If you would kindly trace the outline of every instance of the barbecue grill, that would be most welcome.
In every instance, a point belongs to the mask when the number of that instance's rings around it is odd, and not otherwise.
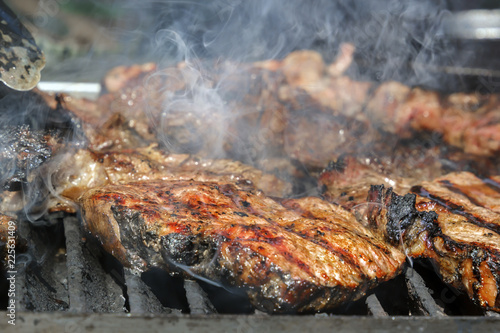
[[[24,254],[19,251],[16,263],[16,327],[7,323],[7,284],[0,285],[1,317],[0,330],[10,332],[19,329],[37,332],[84,332],[134,331],[139,330],[183,332],[227,331],[248,332],[326,330],[345,332],[363,331],[406,332],[470,331],[495,332],[500,328],[500,314],[490,311],[484,312],[470,301],[467,296],[442,283],[428,261],[411,262],[402,275],[381,285],[356,302],[341,307],[330,313],[293,315],[269,315],[254,309],[244,295],[200,279],[171,276],[160,270],[149,271],[141,274],[123,267],[116,259],[102,250],[97,241],[81,230],[80,216],[57,213],[49,216],[42,226],[26,220],[18,222],[18,236],[30,240],[31,246]],[[468,73],[466,68],[421,65],[427,70],[448,74],[473,77],[466,86],[474,85],[481,78],[500,77],[494,69],[474,69]],[[96,85],[54,85],[42,83],[39,87],[45,90],[82,94],[87,97],[97,93]]]
[[[493,312],[483,313],[464,296],[441,283],[433,271],[420,264],[407,268],[403,275],[378,287],[360,300],[327,314],[291,315],[268,315],[252,308],[244,296],[201,281],[171,277],[161,271],[146,272],[141,275],[123,267],[110,255],[102,252],[97,244],[80,231],[78,216],[53,216],[54,226],[34,226],[28,221],[19,224],[19,235],[31,238],[37,251],[31,255],[41,257],[37,258],[20,255],[18,259],[16,281],[17,324],[27,331],[44,332],[49,330],[67,332],[132,331],[138,329],[156,331],[167,329],[174,332],[236,331],[240,332],[324,330],[343,332],[363,331],[408,332],[419,330],[431,332],[446,331],[470,331],[493,332],[499,329],[500,315]],[[15,328],[3,321],[0,325],[1,331],[15,331]]]

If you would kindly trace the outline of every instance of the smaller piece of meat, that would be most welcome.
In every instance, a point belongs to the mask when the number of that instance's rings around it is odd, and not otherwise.
[[[153,74],[157,68],[156,64],[152,63],[146,63],[141,65],[121,66],[116,67],[112,69],[104,76],[103,81],[103,87],[107,92],[114,93],[124,89],[128,86],[130,87],[135,85],[139,85],[144,82],[140,82],[145,79],[147,75]]]
[[[303,50],[290,53],[282,62],[281,70],[282,70],[289,84],[293,86],[299,86],[306,90],[311,86],[316,85],[323,77],[325,73],[325,66],[322,55],[317,52],[309,50]]]
[[[383,185],[388,188],[392,187],[395,193],[407,193],[412,186],[420,184],[425,181],[430,181],[454,171],[471,171],[479,175],[487,175],[500,173],[497,159],[466,154],[455,148],[443,146],[428,146],[400,141],[392,145],[387,141],[382,144],[375,144],[374,151],[368,154],[359,154],[355,156],[342,156],[335,161],[331,161],[321,173],[318,179],[318,188],[323,197],[330,202],[335,202],[347,208],[351,208],[355,206],[366,202],[366,197],[371,185]]]
[[[368,208],[368,220],[373,229],[383,235],[392,244],[399,247],[407,256],[415,258],[431,258],[435,263],[444,281],[465,292],[477,304],[485,309],[500,312],[500,297],[499,293],[500,279],[500,177],[493,177],[481,179],[467,172],[449,174],[430,182],[425,182],[411,189],[412,193],[401,196],[394,193],[391,189],[385,190],[383,186],[373,186],[369,194],[369,202],[375,203]]]

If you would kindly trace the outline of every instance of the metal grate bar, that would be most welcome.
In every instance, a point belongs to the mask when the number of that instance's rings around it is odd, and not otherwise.
[[[500,318],[500,313],[499,313],[492,311],[486,311],[485,315],[488,317],[491,317]]]
[[[206,294],[200,286],[196,281],[184,279],[184,287],[191,314],[209,314],[216,313],[215,307],[211,303]]]
[[[385,311],[376,295],[372,294],[372,295],[368,296],[366,300],[366,306],[367,304],[369,314],[374,315],[372,316],[379,317],[388,316],[387,312]]]
[[[422,313],[421,314],[432,316],[446,316],[442,308],[435,302],[426,286],[424,281],[422,277],[412,268],[408,267],[405,273],[406,282],[410,298],[417,304],[418,304]]]
[[[18,314],[20,323],[14,327],[8,324],[6,320],[0,321],[0,332],[82,332],[86,330],[97,332],[173,332],[285,332],[289,333],[322,332],[350,333],[355,332],[382,332],[393,333],[416,332],[434,333],[453,332],[497,332],[500,325],[500,319],[468,316],[426,317],[396,316],[379,317],[363,316],[265,316],[245,315],[212,315],[208,316],[176,315],[166,315],[160,316],[92,313],[88,314],[70,314],[58,312],[46,313],[27,312]],[[5,317],[4,312],[0,312],[0,316]]]
[[[64,217],[64,231],[66,242],[66,264],[68,271],[68,282],[69,304],[69,311],[80,313],[86,311],[84,291],[83,288],[83,276],[84,266],[83,261],[82,240],[78,219],[72,216]]]
[[[139,273],[127,268],[124,269],[125,280],[130,309],[130,313],[136,314],[153,313],[157,314],[171,312],[171,310],[163,307],[161,303],[146,284],[141,279]]]
[[[265,312],[255,309],[254,312],[255,315],[258,316],[268,316],[270,315],[266,312]]]

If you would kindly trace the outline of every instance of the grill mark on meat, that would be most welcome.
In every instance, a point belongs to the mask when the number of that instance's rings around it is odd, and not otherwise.
[[[452,202],[448,200],[442,198],[429,192],[422,186],[418,185],[419,186],[413,186],[410,191],[413,193],[432,200],[441,205],[453,213],[463,216],[472,222],[481,227],[483,227],[498,233],[500,232],[499,226],[488,222],[472,213],[465,211],[463,207]]]
[[[264,241],[278,248],[283,256],[296,263],[302,269],[306,271],[312,276],[313,275],[308,265],[296,257],[285,248],[282,243],[282,238],[278,237],[274,238],[270,238],[266,230],[262,230],[259,226],[243,226],[245,229],[254,231],[256,237],[251,239],[260,242]],[[266,220],[269,224],[280,227],[278,223],[267,217],[258,210],[252,208],[249,202],[242,200],[241,194],[237,193],[233,187],[226,184],[214,187],[230,199],[239,207],[245,207],[251,214]],[[357,264],[341,247],[336,247],[324,241],[318,241],[315,237],[307,235],[301,232],[295,231],[293,225],[285,227],[285,229],[299,236],[304,239],[311,241],[320,246],[336,254],[353,267]],[[249,215],[243,212],[235,211],[232,213],[241,217],[248,217]],[[230,236],[233,232],[228,232],[226,237],[231,238]],[[310,213],[309,216],[304,217],[314,218]],[[363,278],[368,278],[364,275],[363,273]],[[349,232],[346,228],[344,231]]]
[[[461,190],[459,186],[446,179],[442,179],[444,180],[439,180],[438,182],[453,192],[457,194],[461,195],[465,197],[472,203],[477,206],[486,207],[480,202],[479,202],[471,196],[469,196],[466,192]]]
[[[237,244],[244,244],[250,242],[255,242],[269,244],[275,249],[277,249],[279,254],[286,258],[291,262],[298,266],[301,270],[305,271],[310,277],[314,278],[314,275],[309,265],[295,255],[285,246],[283,237],[273,235],[266,226],[250,225],[242,225],[235,221],[234,226],[223,231],[222,234],[227,242],[234,242]],[[238,229],[244,229],[245,237],[243,238],[239,237],[234,237],[234,235],[240,235],[242,232]],[[257,249],[264,253],[266,249],[263,246],[258,246]],[[293,233],[299,236],[301,234]],[[275,224],[274,222],[269,224]]]
[[[242,225],[235,221],[235,227],[228,229],[222,233],[226,240],[232,240],[238,242],[247,242],[252,241],[266,243],[272,245],[281,254],[291,262],[295,264],[312,277],[313,275],[308,265],[288,251],[283,244],[283,238],[274,236],[263,226]],[[206,195],[201,196],[197,193],[191,195],[188,200],[186,205],[182,205],[189,211],[196,210],[203,218],[217,219],[219,214],[216,208],[230,208],[227,204],[216,202],[210,196]],[[236,188],[229,184],[224,184],[220,185],[210,185],[211,188],[222,193],[236,203],[238,195]],[[191,231],[183,225],[173,222],[168,225],[174,228],[176,233],[186,233]],[[157,212],[150,210],[143,206],[131,206],[132,209],[140,210],[147,215],[150,213],[152,217]],[[265,220],[271,225],[278,226],[277,223],[264,216],[257,210],[252,210],[253,214]],[[237,230],[242,227],[245,231],[246,237],[242,239],[234,236],[242,233]],[[241,212],[233,211],[233,214],[242,217],[248,217],[248,214]],[[175,218],[182,218],[185,216],[176,215]],[[221,213],[225,216],[225,211]],[[190,185],[194,184],[191,181]],[[294,233],[300,236],[300,234]]]
[[[490,178],[481,178],[481,179],[485,184],[485,185],[499,193],[500,193],[500,183]]]
[[[465,289],[469,297],[477,304],[487,310],[500,311],[500,300],[498,291],[500,284],[500,259],[499,234],[474,220],[471,212],[477,212],[496,222],[494,213],[486,208],[471,205],[461,194],[443,189],[442,184],[463,184],[464,192],[469,184],[472,192],[480,199],[481,180],[475,181],[469,173],[453,173],[432,183],[425,183],[426,187],[442,194],[445,198],[430,193],[423,186],[414,188],[415,194],[406,194],[413,196],[417,200],[409,203],[390,190],[384,190],[384,186],[372,186],[371,192],[367,198],[375,203],[383,205],[373,207],[368,214],[370,224],[377,227],[384,233],[386,238],[392,241],[391,235],[394,225],[400,225],[401,247],[406,247],[408,256],[415,258],[429,258],[434,260],[444,281],[451,284],[459,289]],[[433,214],[434,218],[424,223],[422,214],[428,215]],[[465,202],[463,207],[443,198]],[[500,197],[489,198],[490,205],[494,205]],[[399,210],[402,214],[393,214]],[[400,223],[403,219],[409,223]],[[457,206],[459,211],[454,210]]]
[[[343,248],[327,241],[323,238],[319,238],[315,237],[315,233],[320,234],[318,235],[323,236],[326,234],[324,232],[319,230],[320,228],[313,230],[307,230],[311,232],[306,234],[306,233],[294,230],[294,225],[290,226],[286,226],[285,229],[296,234],[304,239],[312,242],[330,251],[336,255],[341,258],[342,261],[351,266],[354,267],[357,265],[356,261],[352,254],[347,251]],[[350,231],[344,228],[340,227],[336,232],[345,232],[349,233]],[[368,278],[364,273],[360,271],[359,273],[364,280]],[[326,231],[332,232],[334,230],[330,228]],[[373,245],[380,249],[376,244]]]
[[[369,288],[392,277],[399,272],[404,262],[404,254],[388,245],[384,250],[379,246],[384,243],[378,240],[354,218],[348,211],[317,198],[293,199],[308,215],[307,207],[314,211],[309,218],[271,198],[248,184],[244,189],[236,184],[175,180],[104,186],[90,190],[81,197],[84,226],[100,240],[106,250],[114,254],[124,265],[142,270],[156,265],[176,272],[183,271],[246,289],[251,300],[258,308],[273,312],[326,310],[343,302],[359,298]]]
[[[285,228],[288,230],[294,232],[298,234],[303,238],[313,242],[318,245],[338,255],[343,260],[350,265],[356,265],[356,260],[351,253],[347,252],[343,247],[335,246],[335,244],[330,243],[320,237],[319,241],[314,235],[315,234],[307,235],[302,233],[298,233],[293,230],[295,224],[293,224]],[[317,217],[313,213],[309,211],[304,211],[299,205],[294,203],[290,204],[289,205],[285,199],[282,203],[295,210],[299,212],[304,217],[313,219]],[[351,233],[351,231],[346,228],[342,226],[338,226],[335,229],[331,228],[327,228],[329,232],[334,231],[340,233]],[[378,249],[388,254],[388,250],[381,245],[374,243],[372,245]],[[360,234],[356,234],[356,236],[360,237],[364,240],[369,241],[369,237]],[[319,230],[321,226],[317,226],[316,232],[324,235],[324,233]],[[361,271],[360,273],[364,275]]]
[[[491,186],[491,182],[487,182],[488,178],[482,178],[469,174],[464,174],[464,177],[460,177],[454,182],[444,179],[439,180],[437,181],[454,193],[456,193],[460,196],[466,197],[470,202],[477,206],[492,210],[494,212],[500,214],[500,206],[497,201],[500,199],[500,187]]]

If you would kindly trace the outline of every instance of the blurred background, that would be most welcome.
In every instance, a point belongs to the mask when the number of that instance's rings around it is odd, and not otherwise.
[[[349,74],[355,78],[382,81],[393,79],[406,83],[446,91],[475,89],[487,92],[497,92],[500,88],[500,1],[440,1],[436,0],[408,1],[377,0],[345,1],[243,1],[215,0],[211,1],[95,0],[5,0],[6,4],[16,13],[45,53],[47,64],[42,74],[42,81],[98,82],[107,70],[117,65],[155,61],[166,67],[181,60],[224,58],[246,61],[283,57],[293,50],[311,48],[320,51],[327,61],[334,57],[340,43],[348,41],[356,46],[355,65],[349,69]],[[463,13],[474,13],[468,16]]]

